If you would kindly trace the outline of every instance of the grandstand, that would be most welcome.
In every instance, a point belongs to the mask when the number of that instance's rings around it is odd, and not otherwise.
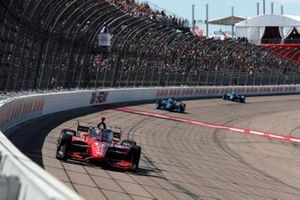
[[[261,46],[267,51],[277,56],[285,58],[290,60],[296,63],[300,64],[300,43],[296,43],[286,44],[274,43],[276,44],[262,44]]]
[[[300,82],[299,64],[295,48],[291,46],[292,52],[273,52],[272,47],[266,49],[251,43],[244,39],[234,39],[218,40],[195,36],[190,30],[185,20],[153,9],[145,3],[138,3],[128,0],[79,0],[75,1],[67,0],[6,0],[0,2],[0,92],[13,92],[33,90],[51,90],[81,88],[117,87],[163,86],[188,85],[228,85],[232,84],[245,85],[292,84]],[[99,41],[104,38],[100,34],[104,27],[110,32],[109,45],[102,49]],[[285,55],[281,57],[277,55]]]

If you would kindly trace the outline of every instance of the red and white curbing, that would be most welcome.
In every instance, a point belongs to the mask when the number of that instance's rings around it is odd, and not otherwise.
[[[185,123],[198,125],[211,128],[221,129],[245,134],[250,134],[267,138],[270,138],[280,140],[286,142],[300,143],[300,138],[296,138],[277,134],[271,133],[252,130],[234,127],[220,125],[201,121],[199,121],[188,119],[176,117],[163,114],[160,114],[153,112],[142,111],[140,110],[128,108],[116,108],[115,110],[119,111],[124,112],[142,115],[154,117],[159,118],[176,121]]]

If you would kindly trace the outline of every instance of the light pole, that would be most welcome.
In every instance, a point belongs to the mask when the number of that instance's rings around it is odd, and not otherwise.
[[[234,38],[234,25],[233,21],[234,13],[234,8],[232,5],[231,10],[231,27],[232,31],[231,29],[232,33],[232,38]]]
[[[193,32],[195,28],[195,6],[196,5],[192,4],[192,28]]]
[[[271,13],[273,16],[274,12],[274,2],[271,2]]]
[[[209,36],[209,28],[208,21],[209,15],[208,17],[209,13],[208,14],[209,10],[209,4],[206,4],[206,38],[210,37]]]

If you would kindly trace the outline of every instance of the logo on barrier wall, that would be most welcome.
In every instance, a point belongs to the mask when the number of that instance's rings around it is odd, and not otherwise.
[[[11,121],[18,120],[26,119],[29,117],[36,116],[40,115],[43,111],[45,101],[44,97],[37,97],[37,98],[21,100],[8,104],[3,107],[2,108],[0,116],[0,127],[11,122]]]
[[[106,102],[107,97],[108,95],[108,91],[96,91],[92,93],[90,99],[90,104],[97,104]]]

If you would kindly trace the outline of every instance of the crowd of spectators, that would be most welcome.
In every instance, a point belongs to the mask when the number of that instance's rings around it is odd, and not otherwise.
[[[152,20],[152,21],[159,22],[165,25],[181,26],[183,27],[188,26],[188,20],[184,19],[181,18],[171,14],[167,14],[165,10],[160,11],[152,9],[147,2],[138,3],[133,0],[105,0],[109,3],[117,7],[121,10],[125,12],[129,13],[134,17],[139,17]]]
[[[235,39],[229,38],[222,40],[214,38],[209,39],[192,37],[189,33],[183,37],[183,33],[179,32],[170,37],[170,33],[164,33],[158,34],[150,32],[142,32],[135,38],[142,38],[123,43],[125,42],[121,35],[117,39],[114,46],[118,46],[118,42],[122,43],[122,49],[118,48],[111,52],[115,56],[108,63],[112,61],[116,63],[109,66],[121,65],[121,73],[127,74],[128,76],[132,73],[140,73],[151,74],[155,77],[161,76],[165,77],[171,75],[176,76],[180,76],[185,80],[190,80],[190,77],[200,77],[201,75],[216,74],[230,75],[242,73],[251,76],[259,74],[285,74],[299,72],[299,64],[287,59],[284,59],[271,53],[260,47],[249,43],[246,38],[239,38]],[[106,0],[110,3],[115,5],[123,11],[130,13],[134,16],[149,17],[153,20],[158,21],[167,17],[163,12],[153,11],[147,3],[137,3],[133,0]],[[149,34],[145,38],[141,37],[145,34]],[[104,68],[107,70],[113,70],[108,68]]]
[[[299,63],[279,56],[259,46],[251,44],[245,38],[229,39],[222,40],[214,38],[197,37],[192,32],[176,27],[184,24],[184,20],[168,15],[163,11],[153,11],[147,3],[137,3],[133,0],[97,0],[78,8],[83,1],[66,4],[65,15],[58,20],[54,18],[46,23],[50,9],[46,10],[43,17],[35,16],[34,21],[47,33],[47,37],[40,33],[38,27],[31,29],[24,29],[25,25],[16,20],[13,12],[5,20],[5,26],[0,25],[1,36],[0,45],[0,62],[1,66],[0,85],[0,90],[22,90],[28,88],[47,88],[113,86],[191,84],[195,85],[208,84],[228,84],[234,79],[244,76],[250,77],[261,76],[263,80],[273,76],[293,77],[293,83],[300,81]],[[101,28],[105,25],[111,32],[111,47],[107,48],[107,52],[98,52],[92,49],[95,43],[89,44],[91,37],[96,32],[99,16],[103,17]],[[113,16],[121,16],[125,12],[131,14],[123,21],[114,20]],[[164,26],[160,25],[166,21],[172,22]],[[266,84],[276,84],[271,79]],[[239,84],[250,84],[248,83],[236,82]],[[77,19],[75,23],[70,19]],[[214,79],[218,81],[209,82]],[[102,6],[97,6],[99,2]],[[33,3],[31,8],[35,8]],[[108,9],[112,9],[110,14]],[[74,14],[75,9],[78,13]],[[138,29],[139,26],[144,28]],[[92,17],[90,13],[94,13]]]
[[[284,74],[300,70],[298,64],[287,59],[283,59],[266,51],[261,47],[249,43],[244,39],[233,39],[229,38],[225,40],[208,39],[191,37],[188,41],[184,39],[189,36],[178,39],[182,33],[175,34],[172,38],[162,34],[154,36],[150,39],[155,33],[151,33],[144,41],[133,40],[129,45],[127,42],[121,51],[111,52],[119,54],[123,53],[121,57],[121,62],[123,72],[130,71],[135,71],[138,67],[141,70],[146,70],[147,66],[151,66],[152,72],[156,74],[160,73],[165,75],[170,74],[176,74],[187,77],[190,76],[198,76],[206,73],[225,73],[229,74],[236,73],[245,73],[249,75],[274,73],[273,74],[283,73]]]

